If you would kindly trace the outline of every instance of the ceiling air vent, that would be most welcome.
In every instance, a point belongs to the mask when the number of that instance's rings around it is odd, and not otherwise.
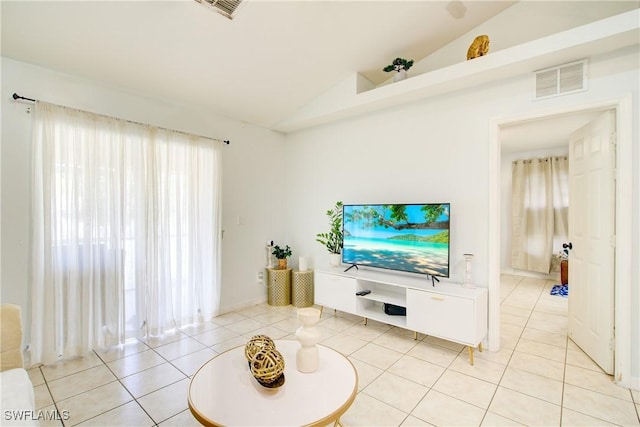
[[[573,93],[587,90],[587,59],[574,62],[541,70],[535,72],[535,99],[541,99]]]
[[[234,14],[239,6],[243,0],[194,0],[200,3],[208,6],[230,19],[234,18]]]

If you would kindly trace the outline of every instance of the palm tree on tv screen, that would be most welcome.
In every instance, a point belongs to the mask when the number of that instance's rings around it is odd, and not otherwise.
[[[409,222],[409,215],[407,211],[407,205],[397,205],[362,206],[364,207],[352,210],[347,216],[349,221],[360,222],[363,228],[372,228],[378,226],[399,230],[410,229],[449,229],[449,210],[448,205],[423,205],[420,209],[424,214],[424,222]]]

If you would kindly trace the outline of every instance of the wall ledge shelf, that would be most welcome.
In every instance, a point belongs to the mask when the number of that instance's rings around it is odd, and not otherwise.
[[[274,129],[287,133],[407,103],[414,101],[496,82],[535,71],[640,44],[640,8],[634,10],[495,52],[488,55],[411,77],[405,80],[376,87],[357,72],[302,108],[289,118],[277,125]]]

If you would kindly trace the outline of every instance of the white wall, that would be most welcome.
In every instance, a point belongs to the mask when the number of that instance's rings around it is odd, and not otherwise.
[[[474,233],[475,226],[486,222],[487,201],[481,198],[482,189],[487,187],[487,174],[478,166],[487,162],[487,152],[482,146],[468,143],[466,126],[475,126],[471,109],[456,117],[453,123],[430,119],[458,109],[460,94],[447,98],[441,98],[438,103],[425,103],[396,109],[289,135],[287,147],[287,160],[293,180],[290,191],[289,206],[292,216],[289,225],[297,247],[306,254],[313,255],[315,265],[326,263],[328,259],[323,247],[312,239],[316,233],[327,230],[328,224],[324,212],[338,200],[348,203],[390,203],[451,202],[451,280],[462,280],[463,253],[474,253],[477,267],[474,272],[481,285],[486,286],[486,242],[481,233]],[[475,212],[473,221],[468,221],[469,212]],[[469,179],[460,179],[461,174]]]
[[[223,241],[221,310],[225,311],[266,299],[266,289],[256,282],[256,273],[264,268],[264,242],[268,239],[284,238],[285,227],[283,219],[286,193],[283,189],[284,163],[284,138],[282,134],[238,122],[192,106],[178,105],[63,74],[2,57],[2,91],[1,204],[2,208],[1,287],[1,301],[22,305],[25,324],[25,342],[28,342],[30,328],[29,243],[30,199],[31,115],[26,112],[30,104],[15,102],[11,99],[12,93],[98,113],[231,141],[223,150],[223,227],[225,231]]]
[[[451,202],[451,243],[452,281],[462,281],[462,253],[474,253],[473,279],[478,286],[488,286],[488,207],[490,192],[488,185],[489,167],[490,121],[612,100],[633,94],[633,141],[638,142],[638,77],[639,57],[637,47],[632,47],[590,59],[589,91],[540,101],[532,101],[533,73],[474,89],[431,98],[398,108],[389,109],[289,134],[286,149],[288,172],[291,178],[288,201],[289,217],[288,229],[296,249],[312,257],[316,266],[326,263],[327,256],[322,247],[314,241],[315,233],[326,230],[325,210],[338,200],[348,203],[375,202]],[[639,184],[640,152],[637,142],[633,148],[633,228],[629,231],[634,237],[632,260],[640,259],[639,240]],[[640,338],[639,321],[640,294],[638,267],[636,262],[630,280],[632,288],[632,335]],[[640,376],[638,340],[631,344],[632,375],[636,378]]]
[[[517,160],[541,158],[568,155],[568,140],[566,145],[561,147],[519,152],[514,153],[502,154],[501,159],[501,241],[500,249],[501,255],[501,273],[510,273],[535,276],[536,277],[559,277],[557,272],[548,275],[520,270],[514,270],[511,266],[511,242],[512,232],[511,209],[512,179],[512,162]],[[545,126],[542,122],[540,126]]]
[[[631,94],[633,98],[633,193],[632,210],[633,260],[640,259],[639,237],[640,151],[638,144],[638,52],[636,46],[590,60],[590,86],[587,92],[536,102],[531,101],[532,74],[475,89],[427,99],[398,108],[381,111],[283,136],[221,117],[212,112],[152,99],[4,58],[2,62],[2,271],[2,302],[17,302],[29,310],[28,270],[30,135],[30,116],[25,113],[26,105],[9,100],[13,92],[60,104],[233,141],[224,151],[224,173],[223,309],[238,307],[265,299],[265,288],[256,283],[255,276],[264,266],[264,242],[269,239],[293,246],[293,262],[300,253],[311,258],[311,267],[326,264],[327,254],[315,240],[315,234],[327,230],[325,211],[339,199],[347,203],[382,202],[451,202],[451,281],[462,281],[463,253],[475,253],[473,281],[480,286],[488,286],[487,254],[489,194],[489,121],[496,119],[605,101]],[[640,339],[640,267],[635,263],[632,270],[632,334]],[[632,376],[640,378],[638,338],[631,343]]]

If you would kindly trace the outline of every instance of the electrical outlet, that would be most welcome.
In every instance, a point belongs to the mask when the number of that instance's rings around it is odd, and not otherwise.
[[[257,273],[257,281],[258,283],[262,283],[264,279],[264,272],[261,271]]]

